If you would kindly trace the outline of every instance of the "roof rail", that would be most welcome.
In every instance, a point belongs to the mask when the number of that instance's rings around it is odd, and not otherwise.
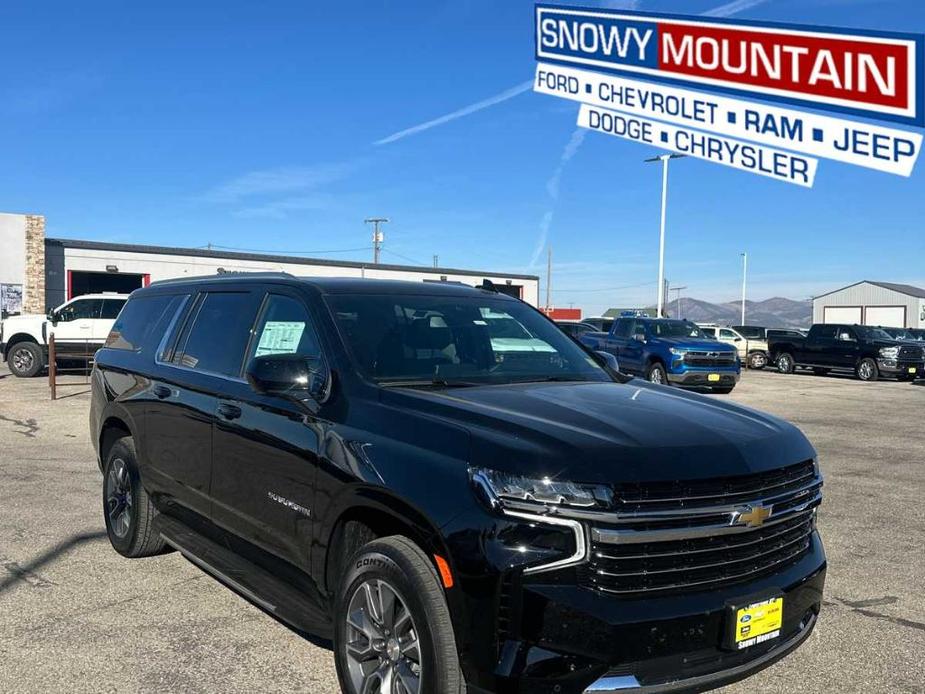
[[[245,271],[225,271],[221,269],[214,275],[203,275],[188,277],[182,277],[159,280],[153,282],[148,286],[159,286],[192,282],[197,283],[201,282],[230,281],[244,277],[258,279],[295,279],[295,276],[288,272],[276,271],[257,272]]]

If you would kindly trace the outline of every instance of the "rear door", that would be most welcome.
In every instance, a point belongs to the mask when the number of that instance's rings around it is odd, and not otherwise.
[[[252,287],[223,288],[203,291],[195,298],[176,337],[163,347],[156,376],[150,385],[153,395],[146,411],[146,456],[156,490],[168,495],[184,506],[205,517],[211,514],[210,486],[211,482],[213,424],[218,400],[233,387],[242,383],[241,368],[261,297]]]
[[[835,338],[839,326],[832,324],[821,324],[813,326],[807,338],[803,341],[804,347],[802,352],[794,355],[797,362],[823,366],[839,366],[841,362],[838,345]]]
[[[99,320],[95,321],[92,331],[94,339],[101,343],[106,340],[113,326],[114,322],[125,303],[126,299],[122,298],[108,298],[102,300],[102,307]]]
[[[315,483],[320,446],[327,423],[323,416],[323,405],[316,411],[286,398],[258,394],[245,382],[234,382],[217,402],[214,435],[212,478],[213,518],[218,524],[273,553],[303,567],[309,567]],[[284,287],[271,289],[264,299],[244,365],[254,358],[271,354],[297,354],[309,357],[321,357],[322,351],[310,311],[299,294]]]

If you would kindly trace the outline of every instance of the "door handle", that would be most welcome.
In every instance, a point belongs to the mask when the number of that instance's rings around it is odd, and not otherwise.
[[[242,414],[241,408],[235,405],[223,403],[218,406],[218,411],[219,415],[228,420],[232,420],[240,418]]]
[[[161,385],[157,385],[152,389],[155,396],[159,399],[165,399],[171,395],[171,389],[165,386]]]

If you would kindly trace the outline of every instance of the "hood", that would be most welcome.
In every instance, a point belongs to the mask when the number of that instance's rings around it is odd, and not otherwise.
[[[547,476],[579,482],[598,483],[683,480],[738,475],[778,468],[813,458],[816,452],[798,429],[777,418],[731,403],[634,379],[626,383],[541,383],[434,390],[392,389],[382,392],[382,402],[431,417],[438,417],[468,429],[471,437],[470,463],[530,476]]]
[[[736,352],[735,348],[728,344],[709,338],[677,337],[679,338],[657,337],[653,339],[670,346],[681,348],[697,350],[706,350],[722,352]]]
[[[23,325],[30,324],[34,326],[37,323],[47,322],[47,316],[42,314],[18,314],[20,315],[10,316],[0,321],[5,326],[5,331],[10,335],[9,331],[16,329],[16,325]]]

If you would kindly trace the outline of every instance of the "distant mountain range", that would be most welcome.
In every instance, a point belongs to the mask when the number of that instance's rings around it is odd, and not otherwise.
[[[812,301],[796,301],[780,297],[776,297],[761,301],[746,301],[746,324],[780,328],[785,327],[809,327],[812,322]],[[712,322],[720,324],[735,325],[741,323],[741,301],[724,302],[719,304],[681,296],[681,317],[696,322]],[[677,317],[677,301],[673,300],[665,307],[671,317]]]

